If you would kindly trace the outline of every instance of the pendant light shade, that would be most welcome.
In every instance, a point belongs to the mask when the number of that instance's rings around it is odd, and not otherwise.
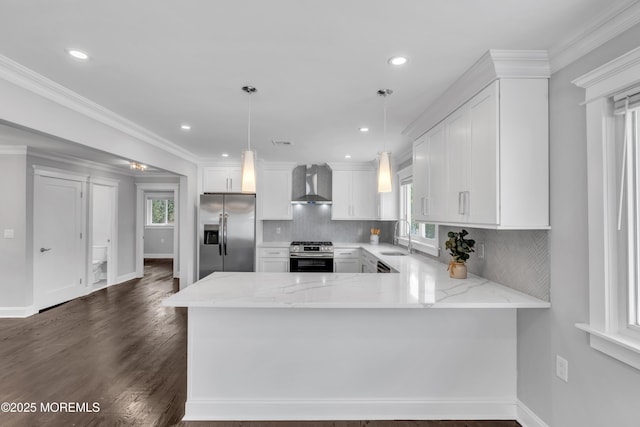
[[[384,151],[380,153],[379,161],[378,176],[378,193],[392,192],[391,164],[390,166],[390,152]]]
[[[379,158],[378,177],[378,192],[381,193],[392,192],[392,176],[390,158],[390,153],[386,149],[386,97],[394,92],[390,89],[381,89],[377,91],[377,95],[384,97],[384,115],[383,113],[384,145],[383,150],[380,154]]]
[[[248,145],[247,149],[242,152],[242,169],[241,192],[246,193],[256,193],[256,186],[255,151],[251,150],[251,99],[250,97],[248,120],[248,129],[247,133]],[[249,96],[258,91],[255,87],[249,86],[241,87]]]
[[[256,183],[255,160],[255,151],[249,150],[244,150],[242,154],[242,176],[241,191],[244,193],[256,193]]]

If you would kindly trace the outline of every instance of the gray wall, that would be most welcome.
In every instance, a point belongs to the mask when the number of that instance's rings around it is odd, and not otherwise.
[[[28,288],[29,278],[27,258],[28,239],[27,232],[26,167],[26,154],[0,154],[0,194],[2,194],[2,205],[0,212],[0,307],[23,307],[31,304],[32,290]],[[14,229],[14,239],[5,239],[3,233],[4,229]]]
[[[287,221],[263,221],[263,242],[303,240],[317,240],[337,242],[368,242],[371,228],[381,228],[380,241],[391,243],[395,221],[331,221],[331,205],[295,205],[293,211],[293,220]],[[276,232],[280,227],[280,234]]]
[[[171,254],[173,258],[173,244],[174,238],[173,234],[174,232],[173,227],[144,227],[144,256],[163,255]]]
[[[587,334],[575,328],[575,323],[588,321],[588,257],[586,135],[585,108],[579,104],[584,100],[584,92],[570,83],[573,79],[637,47],[640,39],[640,24],[553,75],[550,82],[550,141],[551,229],[549,236],[551,295],[552,308],[548,310],[518,310],[518,398],[552,427],[637,427],[640,423],[640,371],[600,353],[589,346]],[[557,353],[569,360],[569,383],[564,383],[555,376],[555,357]]]

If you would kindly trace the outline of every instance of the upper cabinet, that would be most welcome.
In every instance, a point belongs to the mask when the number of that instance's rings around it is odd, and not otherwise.
[[[225,193],[224,192],[237,193],[241,192],[241,166],[213,166],[211,167],[202,167],[202,192],[205,193]]]
[[[376,172],[370,164],[361,165],[351,164],[331,164],[332,172],[332,220],[373,220],[377,219],[378,203],[378,195],[376,187]]]
[[[261,208],[261,219],[266,220],[290,220],[293,218],[291,201],[292,193],[292,178],[293,164],[270,164],[264,166],[261,174],[261,178],[258,184],[260,189],[258,193],[258,197]]]
[[[538,51],[490,51],[438,100],[440,105],[431,106],[405,133],[415,138],[413,161],[414,204],[413,215],[416,220],[450,224],[505,229],[543,229],[549,227],[548,64],[545,55]],[[419,134],[426,126],[428,131]],[[482,81],[489,82],[480,87]]]

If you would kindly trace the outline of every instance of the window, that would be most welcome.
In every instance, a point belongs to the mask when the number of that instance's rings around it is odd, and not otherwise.
[[[399,239],[402,244],[407,245],[409,240],[406,236],[410,231],[412,244],[414,248],[420,251],[434,256],[438,256],[438,230],[436,224],[420,223],[412,220],[413,196],[413,189],[411,172],[411,168],[406,168],[398,173],[400,181],[400,196],[399,200],[400,204],[399,215],[400,220],[399,225],[399,235],[405,237]]]
[[[575,80],[573,84],[586,89],[586,105],[588,176],[589,254],[589,292],[590,306],[588,322],[575,325],[590,334],[590,346],[640,370],[640,142],[639,138],[640,88],[637,84],[637,77],[640,73],[640,47]]]
[[[148,196],[146,200],[146,226],[172,226],[174,222],[174,201],[172,196],[166,195],[154,195],[152,196]]]

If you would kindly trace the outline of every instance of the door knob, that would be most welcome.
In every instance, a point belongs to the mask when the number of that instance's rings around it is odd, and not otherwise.
[[[46,252],[51,250],[53,248],[40,248],[40,251],[41,253]]]

